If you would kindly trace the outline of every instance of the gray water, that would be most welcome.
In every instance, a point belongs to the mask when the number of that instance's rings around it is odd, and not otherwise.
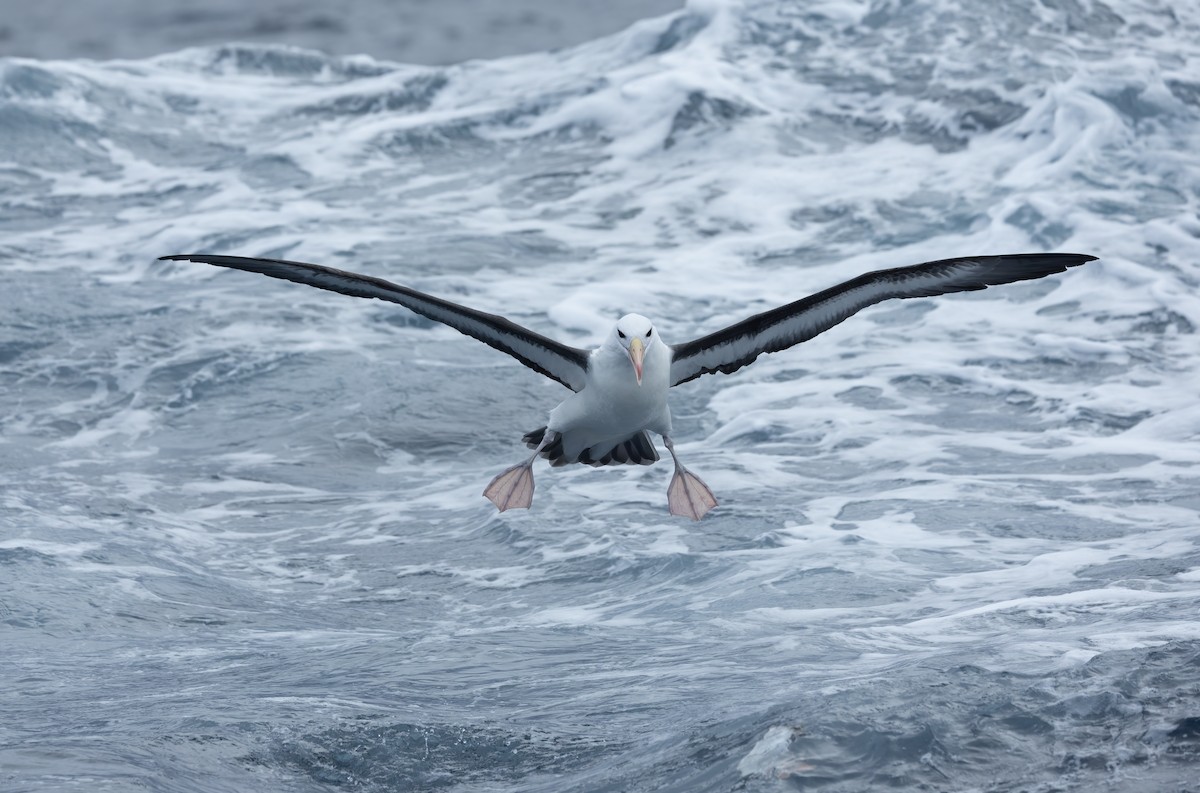
[[[574,45],[618,31],[641,18],[678,10],[683,0],[607,0],[603,4],[582,0],[436,0],[357,0],[331,3],[308,0],[204,0],[59,0],[0,0],[0,56],[58,59],[143,58],[188,47],[221,45],[232,42],[301,46],[339,55],[363,54],[410,63],[449,64],[475,58],[493,58]]]
[[[1200,789],[1199,365],[1200,279],[1200,18],[1189,8],[1156,3],[703,4],[559,52],[431,67],[254,44],[211,46],[138,61],[0,61],[0,607],[0,789],[118,791],[724,791],[728,790],[1193,791]],[[695,525],[666,514],[668,467],[539,469],[533,510],[499,513],[479,495],[491,476],[524,457],[520,434],[539,426],[566,391],[489,348],[391,306],[156,256],[197,251],[282,256],[369,273],[501,314],[576,346],[594,346],[625,310],[650,315],[667,341],[683,341],[870,270],[952,256],[1029,250],[1093,253],[1101,260],[1037,282],[875,307],[796,349],[674,389],[679,454],[714,488],[722,506]]]

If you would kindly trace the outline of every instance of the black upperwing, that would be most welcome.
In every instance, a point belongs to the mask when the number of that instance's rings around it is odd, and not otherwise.
[[[514,323],[503,317],[483,312],[380,279],[313,264],[281,260],[222,255],[185,254],[165,256],[160,260],[193,261],[257,273],[352,296],[378,299],[399,304],[423,316],[451,327],[513,357],[530,368],[577,392],[584,387],[589,351],[565,345]]]
[[[780,351],[808,340],[840,323],[864,308],[891,298],[912,298],[983,289],[989,286],[1039,278],[1094,260],[1090,255],[1057,253],[954,258],[868,273],[803,299],[751,317],[702,338],[672,346],[671,385],[677,385],[708,373],[730,373],[751,363],[761,354]]]

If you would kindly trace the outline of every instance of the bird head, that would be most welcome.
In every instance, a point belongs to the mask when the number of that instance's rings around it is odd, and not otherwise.
[[[641,384],[645,351],[647,347],[656,341],[656,333],[650,320],[638,314],[627,314],[618,321],[612,335],[618,344],[624,349],[633,365],[638,384]]]

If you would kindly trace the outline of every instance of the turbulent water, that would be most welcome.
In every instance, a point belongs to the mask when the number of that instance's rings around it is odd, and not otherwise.
[[[1151,0],[701,3],[569,50],[432,69],[276,47],[207,47],[134,62],[3,60],[0,82],[0,789],[116,791],[727,791],[731,790],[1178,791],[1200,789],[1200,358],[1200,15],[1192,5]],[[714,488],[722,506],[696,525],[666,514],[667,467],[539,469],[534,509],[498,514],[479,494],[491,476],[527,454],[519,441],[568,392],[493,350],[396,307],[156,256],[197,251],[280,256],[370,273],[504,315],[576,346],[593,346],[627,310],[652,316],[667,341],[683,341],[867,271],[951,256],[1040,250],[1098,254],[1099,261],[1041,281],[875,307],[810,342],[730,376],[704,377],[672,393],[681,458]]]

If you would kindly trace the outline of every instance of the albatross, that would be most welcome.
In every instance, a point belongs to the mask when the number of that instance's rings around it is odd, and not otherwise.
[[[650,320],[636,313],[622,316],[602,343],[592,351],[568,346],[508,320],[378,278],[313,264],[275,259],[203,254],[169,255],[160,259],[190,261],[247,271],[352,296],[394,302],[433,321],[440,322],[509,355],[535,371],[560,383],[574,392],[550,412],[546,425],[522,436],[533,454],[497,475],[482,492],[500,511],[531,506],[534,491],[533,464],[540,456],[556,466],[578,463],[596,466],[655,463],[660,457],[648,433],[660,434],[675,466],[667,491],[670,514],[698,520],[719,504],[707,485],[679,461],[672,439],[672,418],[668,403],[668,389],[707,374],[735,372],[764,354],[782,351],[817,336],[863,309],[885,300],[933,296],[1040,278],[1092,261],[1094,256],[1065,253],[1036,253],[953,258],[870,272],[807,297],[744,319],[711,334],[679,344],[666,343]]]

